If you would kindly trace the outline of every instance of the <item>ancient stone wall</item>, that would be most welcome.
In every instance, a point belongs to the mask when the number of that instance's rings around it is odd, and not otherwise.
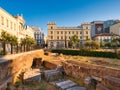
[[[66,74],[76,78],[79,79],[83,79],[83,80],[88,77],[89,77],[93,78],[97,80],[99,84],[103,84],[101,85],[104,86],[109,89],[112,90],[119,90],[120,84],[120,71],[119,69],[107,68],[102,66],[96,65],[87,64],[83,63],[80,63],[76,61],[68,60],[70,61],[62,62],[62,63]],[[103,90],[105,89],[100,89]]]
[[[43,61],[44,68],[45,67],[49,69],[56,69],[57,67],[57,65],[51,62],[47,61]]]
[[[0,59],[1,62],[0,63],[0,90],[2,90],[1,88],[3,88],[1,87],[6,85],[3,85],[7,80],[12,77],[14,77],[10,80],[13,80],[10,82],[15,82],[16,78],[19,74],[20,73],[23,71],[26,71],[31,68],[33,62],[33,58],[38,58],[38,57],[42,58],[44,55],[44,51],[42,50],[34,50],[36,51],[32,51],[18,54],[11,55],[7,55],[1,58]]]

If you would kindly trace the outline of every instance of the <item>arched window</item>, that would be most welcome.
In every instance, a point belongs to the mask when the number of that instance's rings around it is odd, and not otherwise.
[[[52,29],[53,29],[52,25],[51,28]]]

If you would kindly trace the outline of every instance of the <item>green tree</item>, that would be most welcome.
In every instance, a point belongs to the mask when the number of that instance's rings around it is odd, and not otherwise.
[[[92,42],[91,44],[92,41],[89,39],[88,38],[84,44],[86,48],[87,46],[87,48],[91,49]]]
[[[90,49],[88,50],[93,49],[98,49],[100,46],[100,42],[99,44],[98,40],[92,40],[88,39],[88,41],[87,39],[84,45],[88,48]]]
[[[4,54],[6,54],[6,44],[10,43],[10,39],[11,35],[5,31],[2,31],[1,34],[1,38],[0,39],[2,43],[3,49]]]
[[[91,43],[92,50],[93,49],[98,49],[100,46],[100,42],[99,44],[98,40],[93,40]]]
[[[27,51],[32,49],[30,48],[36,45],[36,41],[32,38],[27,36],[26,38],[22,38],[21,41],[21,46],[24,46],[24,51]]]
[[[70,42],[73,48],[74,47],[75,47],[78,42],[80,41],[77,35],[73,35],[75,36],[72,36]]]
[[[17,46],[18,44],[18,38],[16,36],[12,36],[11,34],[10,38],[11,50],[11,54],[13,54],[13,46]]]

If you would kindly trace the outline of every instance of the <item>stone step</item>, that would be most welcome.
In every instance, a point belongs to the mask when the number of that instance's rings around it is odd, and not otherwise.
[[[67,80],[65,81],[61,81],[63,82],[56,83],[56,86],[62,89],[63,90],[67,89],[68,88],[76,86],[77,84],[71,81],[72,80]]]
[[[65,90],[88,90],[84,87],[74,86],[76,87],[72,87]]]

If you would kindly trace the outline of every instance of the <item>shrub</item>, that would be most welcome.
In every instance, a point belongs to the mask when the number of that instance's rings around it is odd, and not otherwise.
[[[110,52],[94,51],[90,51],[82,50],[56,50],[58,49],[50,51],[54,53],[59,53],[60,54],[61,53],[65,55],[70,55],[77,56],[75,55],[84,56],[99,57],[112,58],[118,58],[118,55],[116,53]]]

